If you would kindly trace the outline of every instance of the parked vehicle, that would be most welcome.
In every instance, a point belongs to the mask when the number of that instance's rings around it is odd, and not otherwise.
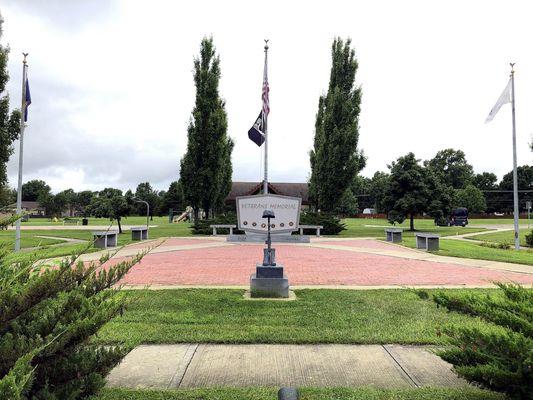
[[[452,211],[452,215],[450,217],[448,225],[451,226],[460,226],[464,227],[469,224],[468,223],[468,210],[465,208],[457,208]]]

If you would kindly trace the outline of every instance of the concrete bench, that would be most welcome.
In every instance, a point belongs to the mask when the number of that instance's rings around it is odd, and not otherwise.
[[[221,224],[219,225],[210,225],[210,229],[211,227],[213,231],[213,236],[217,236],[217,229],[229,229],[229,234],[232,235],[233,235],[233,229],[236,228],[236,225],[230,224],[225,224],[227,225]]]
[[[118,242],[118,231],[93,231],[92,233],[93,237],[94,247],[101,248],[116,247]]]
[[[315,229],[316,231],[316,236],[319,237],[320,237],[320,230],[323,229],[323,226],[315,225],[298,225],[300,235],[304,235],[303,234],[304,229]]]
[[[402,239],[403,229],[399,228],[387,228],[385,229],[386,235],[386,241],[388,242],[397,243],[402,242]]]
[[[79,223],[79,219],[65,218],[63,221],[63,225],[78,225]]]
[[[132,240],[140,240],[140,241],[149,239],[148,238],[148,228],[146,227],[133,227],[129,230],[131,230],[132,236]]]
[[[429,251],[434,251],[439,250],[439,243],[440,235],[432,233],[416,233],[416,245],[417,249],[421,249]]]

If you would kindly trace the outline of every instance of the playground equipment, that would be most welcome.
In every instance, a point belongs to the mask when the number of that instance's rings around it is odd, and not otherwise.
[[[171,208],[169,211],[169,223],[176,223],[181,222],[186,220],[191,221],[192,219],[191,217],[193,212],[193,208],[190,206],[188,206],[185,211],[181,212],[172,210]]]

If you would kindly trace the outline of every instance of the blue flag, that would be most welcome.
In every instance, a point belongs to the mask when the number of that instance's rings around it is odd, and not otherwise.
[[[257,146],[261,146],[265,140],[265,122],[263,116],[263,111],[261,111],[254,124],[250,130],[248,131],[248,135],[249,139],[253,141]]]
[[[31,96],[29,86],[29,82],[27,78],[26,80],[25,99],[24,116],[24,120],[26,123],[28,116],[28,107],[31,103]]]

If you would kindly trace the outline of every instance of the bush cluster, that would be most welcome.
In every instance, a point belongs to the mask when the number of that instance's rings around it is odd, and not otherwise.
[[[435,302],[446,309],[477,317],[487,322],[482,328],[478,327],[448,326],[442,331],[449,339],[451,347],[439,353],[442,358],[454,365],[456,372],[470,382],[476,383],[493,390],[503,392],[515,399],[530,399],[533,392],[533,290],[514,284],[498,284],[500,289],[497,293],[483,295],[440,292],[432,297]]]
[[[346,230],[345,224],[341,222],[339,218],[332,214],[318,213],[307,212],[301,214],[300,219],[300,224],[305,225],[320,225],[324,227],[321,231],[321,234],[328,235],[338,235],[341,231]],[[309,232],[315,234],[314,230]]]
[[[104,375],[125,355],[126,349],[119,347],[99,347],[90,344],[90,338],[107,322],[123,310],[125,300],[124,294],[112,288],[129,270],[132,266],[142,258],[142,254],[109,268],[103,266],[109,256],[87,265],[80,261],[78,256],[72,256],[61,261],[59,265],[48,266],[29,258],[12,265],[5,261],[8,252],[5,248],[0,251],[0,399],[37,399],[56,400],[86,398],[104,386]],[[12,221],[0,221],[1,227]]]
[[[526,244],[530,247],[533,247],[533,229],[530,233],[525,235]]]

